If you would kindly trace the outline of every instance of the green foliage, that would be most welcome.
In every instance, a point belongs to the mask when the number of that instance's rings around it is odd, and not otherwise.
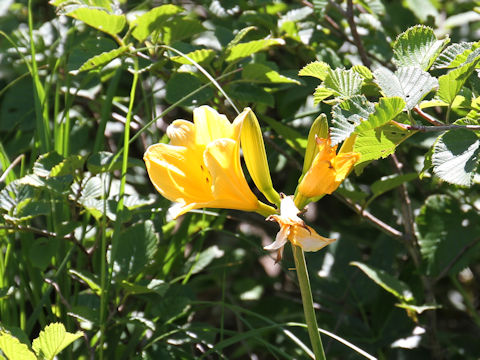
[[[314,299],[325,311],[317,312],[319,327],[335,333],[338,339],[326,339],[327,358],[347,359],[359,356],[346,339],[378,359],[444,358],[478,359],[480,350],[475,331],[480,324],[475,301],[479,296],[479,127],[480,101],[478,19],[475,1],[403,1],[357,0],[350,9],[347,2],[201,1],[192,4],[97,0],[58,0],[47,2],[8,1],[0,7],[0,62],[0,323],[0,358],[190,359],[203,357],[237,359],[250,357],[286,359],[306,358],[310,352],[301,303],[297,285],[291,269],[294,265],[288,245],[279,264],[261,247],[275,238],[278,229],[256,214],[220,209],[197,210],[175,220],[171,218],[172,205],[151,184],[141,160],[146,147],[155,143],[168,143],[167,126],[176,119],[191,120],[193,108],[207,103],[232,120],[241,109],[250,106],[259,118],[273,185],[277,191],[292,195],[300,177],[318,153],[315,137],[329,138],[338,151],[352,151],[361,154],[353,172],[335,194],[310,203],[304,220],[321,234],[338,240],[318,253],[306,253]],[[412,336],[419,340],[404,347]],[[67,333],[65,327],[83,332]]]

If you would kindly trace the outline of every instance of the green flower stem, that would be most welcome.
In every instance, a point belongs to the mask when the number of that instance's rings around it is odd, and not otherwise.
[[[301,294],[305,318],[311,343],[313,352],[314,352],[316,360],[324,360],[326,359],[318,327],[313,304],[313,299],[303,250],[302,248],[292,244],[292,247],[295,263]]]

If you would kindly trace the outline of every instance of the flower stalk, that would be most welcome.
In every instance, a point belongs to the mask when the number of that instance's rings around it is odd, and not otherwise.
[[[319,332],[313,304],[313,299],[306,264],[303,250],[300,246],[292,245],[292,248],[301,295],[305,318],[309,336],[314,354],[316,360],[324,360],[326,359],[321,338]]]

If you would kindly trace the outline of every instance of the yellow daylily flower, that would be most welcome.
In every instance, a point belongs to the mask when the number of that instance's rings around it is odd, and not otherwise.
[[[174,218],[193,209],[208,207],[213,208],[226,208],[250,211],[256,211],[263,214],[271,214],[275,210],[260,202],[250,189],[245,178],[240,162],[240,144],[241,118],[237,117],[233,123],[229,122],[227,118],[208,106],[201,106],[193,111],[193,123],[185,120],[176,120],[167,129],[167,134],[170,139],[170,144],[154,144],[146,150],[144,157],[148,174],[153,184],[163,197],[180,204],[180,208],[175,211]]]
[[[263,248],[266,250],[278,250],[276,262],[281,261],[284,246],[289,240],[293,245],[301,247],[305,251],[311,252],[320,250],[327,245],[335,241],[335,239],[326,238],[319,235],[314,229],[307,225],[305,223],[298,215],[300,211],[296,206],[293,199],[293,196],[286,196],[281,193],[280,215],[270,215],[266,220],[271,221],[275,221],[280,225],[280,229],[276,236],[275,242]]]
[[[318,138],[317,136],[316,140],[318,151],[310,168],[303,178],[298,187],[298,192],[300,196],[307,198],[317,197],[334,192],[349,174],[355,163],[360,159],[360,154],[355,152],[347,151],[342,147],[338,154],[336,153],[337,145],[331,147],[331,141],[330,137],[326,138]],[[352,142],[349,139],[345,143],[349,148]]]

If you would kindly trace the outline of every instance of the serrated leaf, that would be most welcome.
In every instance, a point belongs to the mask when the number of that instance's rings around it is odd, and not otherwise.
[[[158,242],[158,238],[152,221],[147,220],[142,223],[137,224],[127,229],[120,234],[119,240],[119,244],[114,261],[115,265],[115,276],[119,278],[126,279],[134,277],[154,258],[157,248]]]
[[[0,335],[0,349],[6,357],[10,360],[37,360],[37,358],[33,352],[29,350],[28,346],[22,343],[15,337],[7,333],[3,332]]]
[[[166,4],[152,9],[144,14],[140,16],[130,23],[130,28],[133,28],[132,35],[134,37],[139,41],[142,42],[150,35],[160,28],[166,20],[170,18],[170,17],[183,11],[183,8],[170,4]]]
[[[194,61],[200,64],[203,63],[207,63],[211,61],[214,57],[215,55],[215,51],[211,49],[200,49],[184,54]],[[190,60],[189,61],[186,57],[180,56],[174,56],[169,59],[171,60],[178,63],[183,64],[187,64],[191,65],[192,64]]]
[[[273,46],[284,45],[285,41],[279,38],[277,39],[267,39],[255,40],[244,43],[240,43],[232,46],[232,47],[227,49],[227,55],[224,61],[230,62],[237,61],[241,59],[249,56],[258,52],[268,49]]]
[[[330,68],[330,67],[327,63],[320,61],[316,61],[310,63],[306,65],[300,70],[298,75],[303,76],[309,76],[317,78],[323,81],[324,81],[327,75]]]
[[[443,48],[449,41],[448,37],[442,40],[437,39],[432,28],[421,25],[417,25],[410,28],[398,36],[393,46],[393,50],[395,55],[393,61],[399,67],[416,66],[424,70],[428,70],[431,66]]]
[[[257,29],[255,26],[249,26],[238,31],[237,33],[227,46],[227,49],[229,49],[236,45],[251,31]]]
[[[33,349],[38,356],[47,360],[53,360],[55,356],[74,341],[81,337],[83,333],[79,331],[74,334],[66,331],[64,325],[60,323],[52,323],[44,328],[40,333],[39,337],[33,341],[32,346]]]
[[[435,143],[432,158],[433,172],[443,180],[449,183],[466,186],[471,186],[475,172],[478,166],[478,158],[480,150],[480,140],[474,132],[465,129],[451,130],[439,136]]]
[[[52,170],[55,166],[61,163],[65,158],[53,150],[52,152],[40,155],[36,161],[33,166],[33,173],[40,177],[49,177]]]
[[[159,40],[163,43],[169,45],[175,42],[182,40],[205,30],[203,26],[198,20],[185,18],[175,18],[162,24],[162,26],[157,29],[155,34],[152,35],[152,40],[155,42],[159,42]]]
[[[355,133],[360,133],[364,131],[377,128],[383,125],[392,120],[404,110],[405,104],[404,100],[399,97],[390,97],[388,98],[380,98],[379,103],[375,104],[373,113],[371,113],[366,121],[362,121],[355,129]]]
[[[326,86],[320,85],[315,90],[314,95],[313,93],[314,99],[314,104],[316,105],[325,99],[333,95],[335,95],[338,93],[333,90],[325,87]]]
[[[54,177],[57,176],[73,175],[77,170],[83,168],[86,159],[79,155],[71,155],[58,164],[53,167],[50,172],[50,176]]]
[[[361,159],[355,164],[357,166],[365,162],[387,157],[394,152],[396,147],[415,132],[411,131],[408,131],[398,126],[391,122],[390,122],[380,127],[360,132],[357,136],[354,147],[354,152],[357,152],[361,154]]]
[[[128,46],[122,46],[107,52],[104,52],[89,59],[85,62],[76,70],[71,70],[69,74],[76,75],[81,72],[93,69],[107,64],[116,58],[128,51]]]
[[[360,94],[361,85],[363,81],[361,76],[356,72],[351,69],[350,70],[340,69],[336,69],[334,70],[328,69],[328,72],[323,84],[325,87],[333,90],[336,92],[336,96],[343,97],[350,97],[355,95]]]
[[[438,57],[434,63],[433,66],[434,69],[447,68],[454,68],[464,64],[468,56],[467,50],[470,54],[473,45],[479,43],[467,42],[462,42],[449,45]],[[463,59],[463,61],[460,60]]]
[[[439,85],[438,90],[436,96],[440,99],[446,102],[451,105],[465,83],[470,76],[473,72],[476,66],[480,59],[478,59],[473,62],[468,63],[447,73],[447,74],[441,76],[438,81]]]
[[[111,35],[115,35],[122,31],[126,24],[126,17],[123,15],[117,15],[111,14],[99,9],[86,7],[81,7],[65,14],[67,15],[81,21],[94,28],[101,31]]]
[[[428,93],[438,86],[438,80],[418,67],[412,66],[399,68],[394,74],[388,69],[383,67],[378,69],[374,72],[375,78],[383,93],[388,97],[392,97],[396,96],[400,97],[405,101],[407,109],[409,110],[416,106]]]
[[[269,83],[294,83],[299,85],[301,83],[294,79],[284,76],[280,74],[276,71],[265,65],[261,64],[254,64],[245,65],[242,72],[242,78],[250,82]]]
[[[472,210],[466,211],[462,208],[460,203],[448,195],[432,195],[426,199],[425,204],[421,207],[419,215],[415,218],[417,232],[417,236],[422,256],[426,263],[426,274],[432,276],[437,276],[450,266],[449,271],[445,275],[454,275],[475,261],[479,246],[478,244],[473,248],[466,252],[459,258],[458,257],[464,247],[472,243],[480,232],[480,220],[477,212]],[[452,261],[457,258],[457,261],[452,265]]]
[[[335,145],[347,139],[353,132],[358,124],[367,119],[374,111],[374,105],[368,101],[364,95],[356,95],[333,106],[332,111],[332,127],[330,128],[332,145]]]
[[[414,299],[412,292],[408,285],[389,274],[385,271],[381,269],[377,269],[369,265],[363,263],[357,262],[351,262],[350,265],[356,266],[378,285],[382,287],[385,290],[389,292],[397,298],[402,302],[412,302]]]
[[[363,65],[356,65],[352,67],[352,70],[360,75],[364,80],[369,81],[373,80],[373,74],[368,67],[367,67]]]

